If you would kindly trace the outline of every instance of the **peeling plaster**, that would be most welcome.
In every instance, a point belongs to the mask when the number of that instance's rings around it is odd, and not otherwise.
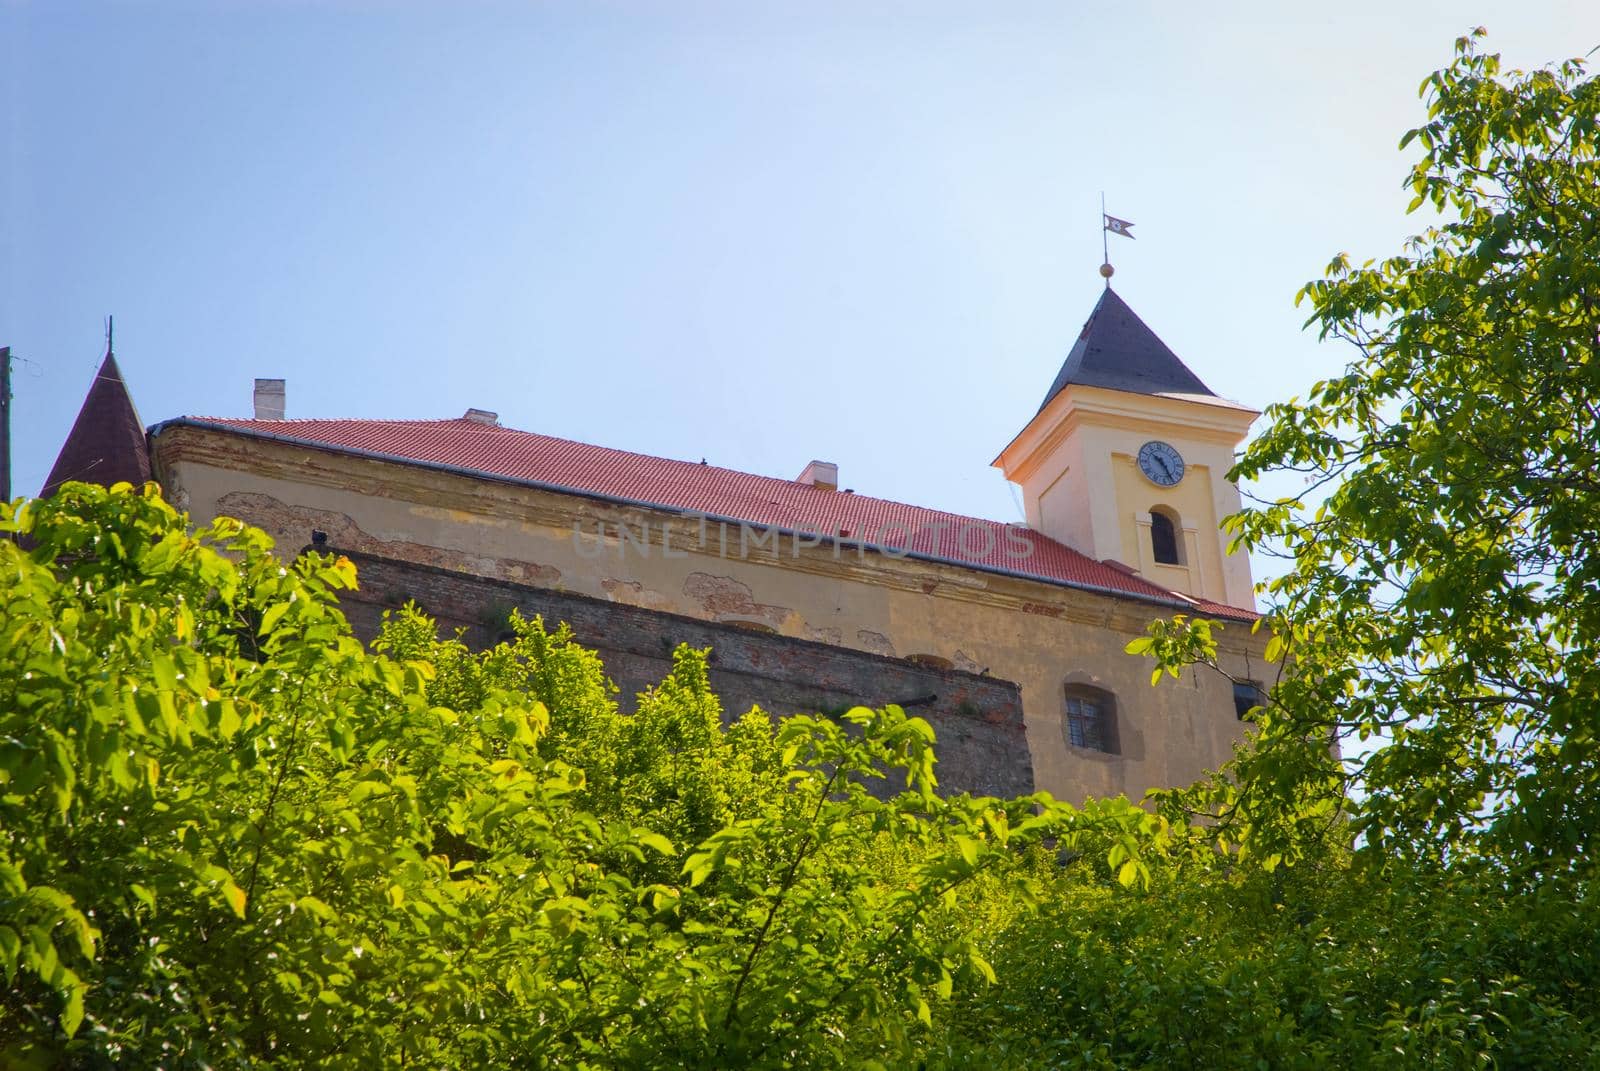
[[[737,619],[767,623],[775,629],[781,629],[794,612],[790,608],[757,603],[749,586],[731,577],[717,576],[702,572],[692,572],[685,578],[683,592],[686,597],[696,603],[706,615],[714,619]]]
[[[862,649],[875,653],[892,657],[896,657],[895,649],[891,640],[882,634],[871,630],[862,629],[857,631],[856,636]]]
[[[310,542],[312,530],[324,531],[333,547],[416,562],[534,586],[558,587],[562,579],[562,571],[549,565],[512,559],[470,555],[404,540],[385,540],[367,533],[349,515],[333,511],[287,504],[269,494],[235,491],[219,497],[216,513],[234,517],[267,530],[285,541],[282,550],[293,550]]]
[[[601,580],[601,587],[611,601],[644,608],[674,612],[679,608],[672,599],[652,589],[646,589],[641,582],[608,578]]]

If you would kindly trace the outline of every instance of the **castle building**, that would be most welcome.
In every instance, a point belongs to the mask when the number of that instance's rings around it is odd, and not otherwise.
[[[141,429],[110,354],[50,480],[148,474],[198,523],[225,514],[264,528],[290,553],[308,547],[341,551],[357,562],[362,588],[344,601],[356,630],[370,636],[382,611],[410,600],[480,643],[496,639],[511,607],[570,623],[579,640],[600,650],[625,702],[663,674],[678,641],[713,648],[712,676],[731,714],[756,703],[774,714],[896,701],[928,718],[938,734],[944,788],[1009,794],[1041,787],[1069,801],[1187,783],[1226,761],[1245,731],[1241,716],[1264,669],[1248,559],[1229,550],[1220,525],[1241,503],[1226,475],[1256,412],[1218,397],[1107,287],[1038,409],[993,463],[1022,490],[1028,524],[1012,525],[869,497],[841,489],[836,465],[812,460],[794,480],[636,454],[503,427],[485,410],[446,420],[286,419],[283,381],[259,380],[252,417],[178,417]],[[1152,689],[1148,663],[1123,651],[1154,619],[1182,613],[1221,620],[1221,674],[1198,670]]]

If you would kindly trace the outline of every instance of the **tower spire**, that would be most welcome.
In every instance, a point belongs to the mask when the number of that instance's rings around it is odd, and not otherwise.
[[[78,480],[108,486],[124,480],[138,487],[152,477],[145,432],[111,350],[113,341],[109,317],[107,323],[107,351],[97,371],[74,424],[40,493],[41,497],[48,497],[61,484],[69,480]]]
[[[1214,392],[1206,386],[1115,292],[1108,289],[1097,302],[1044,398],[1040,412],[1066,387],[1074,384],[1148,395],[1171,393],[1215,397]]]

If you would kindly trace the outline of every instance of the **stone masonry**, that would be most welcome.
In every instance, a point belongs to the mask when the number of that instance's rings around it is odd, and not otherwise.
[[[626,710],[635,696],[671,671],[671,653],[679,643],[710,649],[710,679],[729,717],[758,705],[771,715],[839,711],[856,705],[877,706],[895,703],[930,722],[936,734],[940,791],[1009,797],[1034,791],[1034,780],[1024,728],[1020,688],[1011,681],[733,626],[329,546],[318,548],[346,555],[357,565],[360,587],[340,602],[357,635],[368,639],[376,633],[383,611],[414,601],[447,632],[460,628],[471,646],[485,647],[499,639],[511,609],[570,625],[576,641],[598,652]]]

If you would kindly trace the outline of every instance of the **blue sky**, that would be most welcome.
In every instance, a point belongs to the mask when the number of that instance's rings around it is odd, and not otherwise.
[[[103,353],[103,316],[115,313],[118,357],[146,423],[180,415],[248,415],[254,376],[287,378],[289,416],[443,417],[490,408],[510,427],[791,478],[814,456],[839,463],[842,483],[863,493],[1009,521],[1022,518],[1019,500],[989,462],[1032,415],[1101,288],[1099,206],[1135,223],[1136,241],[1111,238],[1118,291],[1216,392],[1261,408],[1338,369],[1349,356],[1303,332],[1293,293],[1337,252],[1386,256],[1425,221],[1404,215],[1402,132],[1421,118],[1416,88],[1469,26],[1484,23],[1508,63],[1531,67],[1600,45],[1600,5],[1586,0],[1315,5],[1134,3],[353,3],[0,3],[0,341],[15,352],[14,488],[30,494],[41,485]]]

